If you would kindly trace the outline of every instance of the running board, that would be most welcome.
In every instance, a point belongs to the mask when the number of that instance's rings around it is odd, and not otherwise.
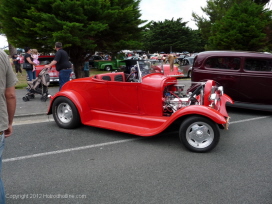
[[[168,118],[166,117],[157,117],[143,116],[123,114],[117,113],[93,110],[88,113],[88,114],[91,118],[87,121],[83,121],[84,126],[85,125],[103,128],[133,134],[143,136],[151,136],[159,133],[166,128],[165,126]]]

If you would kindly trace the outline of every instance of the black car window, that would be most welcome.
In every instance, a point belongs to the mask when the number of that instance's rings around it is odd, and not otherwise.
[[[46,57],[43,58],[44,57],[38,59],[40,63],[40,65],[44,65],[48,64],[53,61],[54,58],[50,58]]]
[[[240,62],[241,62],[240,58],[234,57],[213,57],[206,60],[205,65],[206,68],[219,69],[237,70],[240,68]]]
[[[181,65],[183,66],[188,65],[189,65],[189,63],[188,59],[182,59]]]
[[[270,59],[248,58],[247,60],[246,58],[245,65],[245,70],[254,71],[270,71],[268,72],[272,71],[272,60]]]

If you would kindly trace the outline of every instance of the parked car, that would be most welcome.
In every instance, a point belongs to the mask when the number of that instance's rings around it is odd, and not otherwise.
[[[89,59],[89,65],[91,68],[95,66],[95,64],[94,66],[95,61],[103,61],[104,60],[103,57],[102,57],[98,55],[92,55]]]
[[[48,114],[52,114],[57,125],[62,128],[75,128],[80,126],[80,124],[113,130],[146,137],[156,135],[167,129],[172,124],[179,124],[179,137],[185,147],[192,151],[199,152],[204,152],[212,150],[218,143],[220,136],[219,128],[228,129],[229,117],[226,111],[225,103],[233,101],[227,95],[223,94],[223,87],[218,87],[213,80],[205,83],[191,94],[187,94],[182,83],[175,78],[166,76],[162,73],[156,71],[157,67],[149,61],[138,61],[128,60],[130,64],[126,68],[123,72],[113,72],[100,74],[87,78],[76,79],[66,83],[61,90],[52,97],[49,105]]]
[[[125,59],[127,60],[142,60],[142,58],[138,56],[130,56]]]
[[[41,71],[44,67],[44,65],[50,64],[53,60],[55,56],[48,55],[46,56],[39,56],[39,59],[38,59],[40,63],[37,67],[36,65],[36,76],[38,76]],[[55,65],[53,66],[52,67],[52,68],[48,70],[48,71],[50,78],[50,83],[59,83],[59,73],[56,69]],[[70,76],[70,80],[75,79],[75,75],[73,71]]]
[[[159,54],[152,54],[151,56],[150,54],[150,59],[153,60],[158,60],[158,58]]]
[[[194,59],[194,57],[187,57],[182,59],[180,64],[180,68],[183,73],[185,77],[191,78],[192,68],[193,63]]]
[[[180,54],[176,59],[175,63],[180,64],[181,64],[183,59],[188,56],[184,55],[186,54]]]
[[[225,92],[235,101],[234,106],[239,107],[260,110],[267,110],[272,111],[272,95],[266,92],[272,89],[272,54],[252,52],[224,51],[206,51],[198,54],[195,58],[192,70],[192,76],[191,80],[194,82],[200,82],[212,79],[224,87]]]
[[[178,78],[180,78],[184,77],[184,75],[182,71],[178,66],[174,65],[173,64],[173,68],[171,71],[171,67],[170,64],[164,64],[163,61],[155,60],[150,60],[151,64],[157,67],[157,72],[161,72],[162,73],[166,76]]]
[[[125,64],[123,60],[116,59],[112,60],[96,61],[94,62],[94,66],[96,69],[108,71],[116,70],[122,68]]]

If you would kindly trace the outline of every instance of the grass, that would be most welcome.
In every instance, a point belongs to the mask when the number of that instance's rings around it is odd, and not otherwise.
[[[17,89],[22,89],[26,87],[27,87],[27,83],[26,76],[27,74],[25,70],[22,70],[22,74],[20,73],[17,74],[17,77],[18,81],[15,87]]]

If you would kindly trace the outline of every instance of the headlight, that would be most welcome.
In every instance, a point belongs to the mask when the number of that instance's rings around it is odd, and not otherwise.
[[[223,86],[219,86],[217,90],[218,90],[218,92],[220,95],[221,97],[224,93],[223,88]]]

